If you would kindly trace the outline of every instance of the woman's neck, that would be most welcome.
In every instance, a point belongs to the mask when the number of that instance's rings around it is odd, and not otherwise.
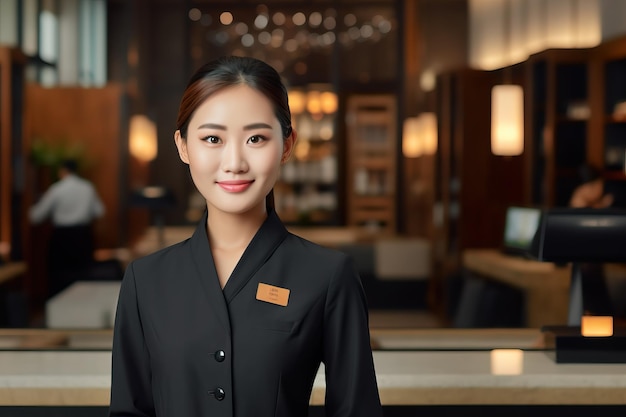
[[[259,229],[267,217],[267,212],[261,212],[253,214],[249,213],[239,215],[221,212],[216,210],[209,210],[207,221],[207,230],[210,243],[212,248],[224,250],[234,250],[247,247],[247,246]]]
[[[256,214],[247,213],[243,215],[238,215],[222,212],[218,210],[208,210],[207,231],[212,254],[219,283],[222,289],[225,287],[241,257],[249,244],[261,226],[268,214],[259,210]]]

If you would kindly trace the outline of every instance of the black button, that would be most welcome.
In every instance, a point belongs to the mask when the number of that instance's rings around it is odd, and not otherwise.
[[[219,350],[214,353],[214,357],[217,362],[223,362],[225,359],[226,355],[224,351],[223,350]]]
[[[221,401],[225,398],[225,391],[220,387],[215,388],[217,389],[207,392],[210,394],[208,395],[213,395],[216,400]]]

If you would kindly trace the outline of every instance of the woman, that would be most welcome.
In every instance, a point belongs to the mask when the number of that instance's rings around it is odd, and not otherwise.
[[[256,59],[229,56],[203,66],[192,77],[182,98],[174,137],[181,161],[189,165],[192,180],[207,202],[207,209],[192,238],[129,264],[121,288],[114,332],[110,416],[176,416],[294,417],[307,416],[312,385],[321,361],[324,365],[326,380],[325,415],[363,417],[382,415],[369,340],[368,317],[365,298],[356,270],[347,256],[311,243],[288,232],[271,206],[272,187],[278,178],[281,164],[288,159],[297,137],[292,127],[286,90],[274,68]]]

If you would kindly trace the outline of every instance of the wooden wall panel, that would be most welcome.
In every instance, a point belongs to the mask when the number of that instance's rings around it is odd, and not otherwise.
[[[26,91],[26,115],[27,151],[36,140],[51,145],[76,146],[81,150],[81,175],[93,182],[106,207],[106,215],[96,223],[96,248],[116,248],[121,242],[120,226],[122,222],[120,198],[120,180],[124,170],[121,144],[126,142],[121,119],[122,88],[116,84],[100,88],[63,87],[59,88],[47,88],[37,85],[28,85]],[[31,164],[31,177],[29,182],[32,192],[32,201],[36,200],[49,184],[52,173],[42,173]]]

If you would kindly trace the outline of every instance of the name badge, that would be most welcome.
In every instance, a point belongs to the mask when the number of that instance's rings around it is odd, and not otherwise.
[[[256,299],[262,301],[282,306],[287,306],[290,292],[290,290],[288,289],[270,285],[262,283],[259,283],[256,295]]]

